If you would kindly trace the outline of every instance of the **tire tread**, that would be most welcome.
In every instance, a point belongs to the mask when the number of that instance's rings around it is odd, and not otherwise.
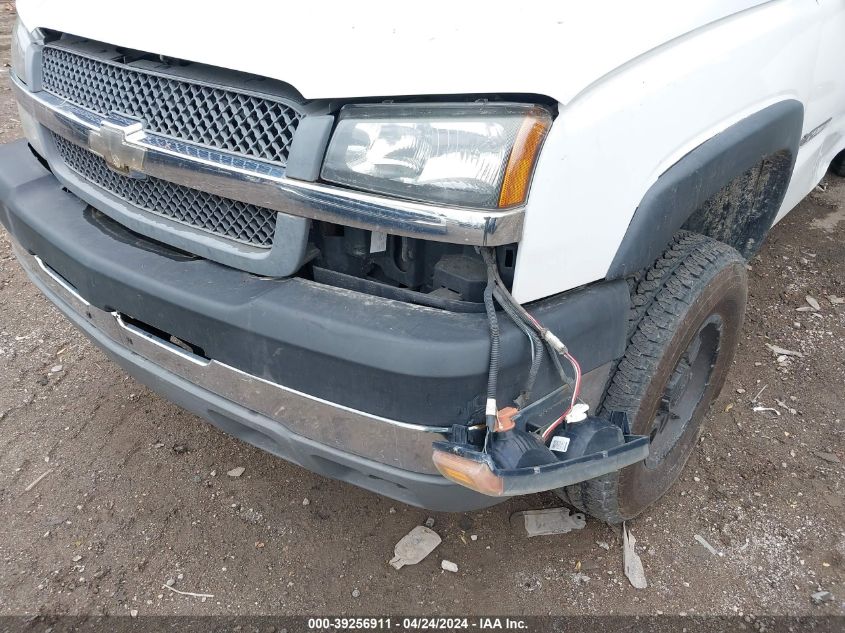
[[[739,261],[745,262],[739,253],[728,245],[696,233],[681,231],[676,234],[665,252],[634,286],[628,320],[628,347],[615,369],[599,414],[607,415],[612,411],[626,411],[630,418],[637,411],[652,376],[668,343],[672,340],[677,325],[697,295],[718,271]],[[625,519],[620,510],[619,472],[615,472],[567,487],[563,498],[579,509],[609,523],[620,523]]]

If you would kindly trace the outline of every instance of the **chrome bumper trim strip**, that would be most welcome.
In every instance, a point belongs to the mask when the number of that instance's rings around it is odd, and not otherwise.
[[[13,251],[27,274],[39,285],[46,288],[65,305],[57,305],[62,311],[75,313],[110,339],[160,367],[207,390],[268,417],[295,433],[334,448],[405,470],[428,474],[437,474],[431,459],[433,441],[440,440],[450,431],[449,427],[427,426],[387,419],[330,402],[280,385],[211,359],[200,357],[125,322],[120,313],[101,310],[88,302],[65,280],[37,257],[26,251],[12,238]]]
[[[18,103],[42,125],[63,137],[101,155],[107,146],[116,154],[103,157],[127,168],[174,183],[296,216],[391,234],[444,242],[488,246],[496,246],[520,241],[524,212],[523,207],[499,211],[433,205],[384,197],[351,190],[286,178],[284,168],[274,164],[245,158],[143,131],[136,121],[117,115],[102,116],[79,107],[44,91],[33,93],[11,76],[13,92]],[[132,131],[121,138],[100,139],[101,130],[119,126]]]

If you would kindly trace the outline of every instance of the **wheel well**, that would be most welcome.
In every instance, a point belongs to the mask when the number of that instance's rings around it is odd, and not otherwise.
[[[803,105],[797,100],[786,100],[771,105],[741,120],[695,148],[662,174],[646,193],[636,210],[606,276],[610,279],[622,278],[651,266],[663,251],[675,232],[683,227],[729,244],[748,257],[756,251],[769,228],[783,200],[792,172],[800,141],[803,123]]]
[[[792,157],[786,149],[763,157],[756,165],[735,177],[704,202],[683,224],[683,228],[709,237],[732,246],[748,259],[758,250],[778,211],[789,183],[792,169]]]

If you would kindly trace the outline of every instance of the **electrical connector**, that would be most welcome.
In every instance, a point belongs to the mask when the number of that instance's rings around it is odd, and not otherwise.
[[[568,349],[564,343],[553,333],[549,330],[545,329],[543,333],[543,337],[545,341],[549,343],[559,354],[564,354],[568,353]]]

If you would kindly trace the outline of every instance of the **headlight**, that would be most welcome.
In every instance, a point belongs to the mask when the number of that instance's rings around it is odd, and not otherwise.
[[[551,123],[551,114],[541,107],[515,104],[476,104],[412,106],[398,105],[349,106],[343,107],[321,171],[324,180],[358,189],[422,201],[481,208],[503,208],[521,204],[525,200],[538,153]]]
[[[33,43],[33,39],[28,29],[22,23],[19,18],[12,29],[11,46],[11,70],[13,74],[25,84],[29,84],[29,71],[26,58],[26,51]]]

